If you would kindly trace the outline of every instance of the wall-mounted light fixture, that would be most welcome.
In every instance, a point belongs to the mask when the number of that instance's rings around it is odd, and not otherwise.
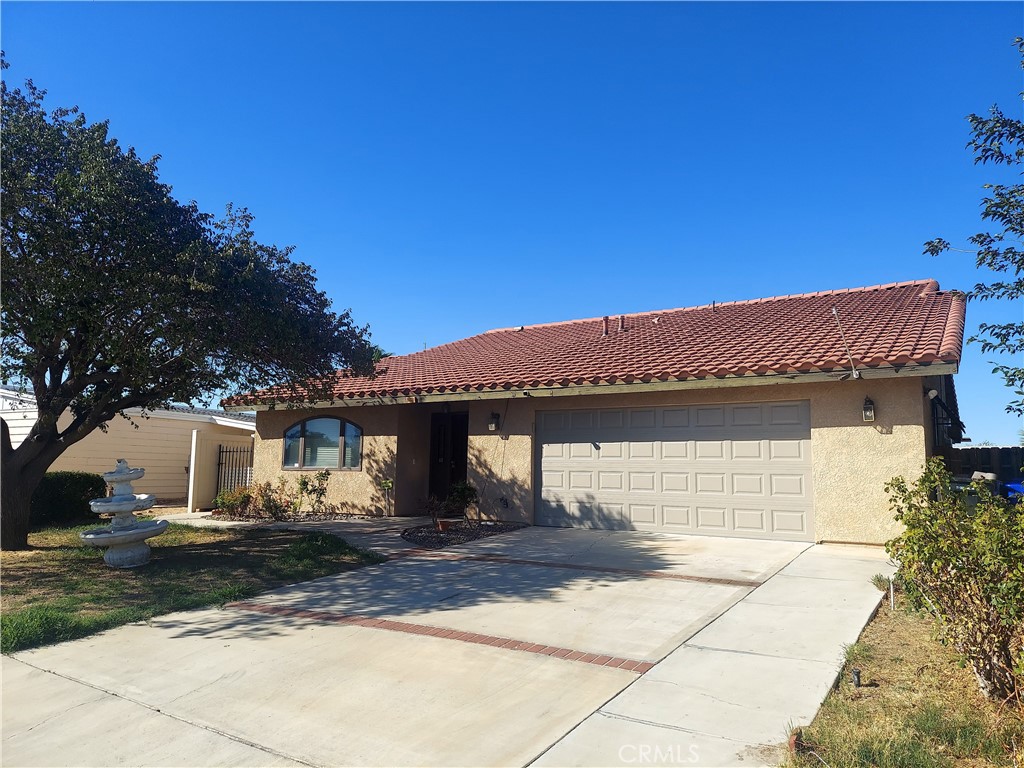
[[[488,424],[488,431],[498,431],[500,427],[500,414],[492,412],[489,419]]]
[[[863,408],[863,422],[873,422],[875,419],[875,406],[873,401],[869,397],[865,397]]]

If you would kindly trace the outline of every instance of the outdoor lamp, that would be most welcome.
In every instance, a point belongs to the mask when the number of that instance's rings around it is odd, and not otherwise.
[[[490,418],[488,423],[488,427],[489,431],[498,431],[500,424],[500,415],[497,413],[491,413]]]
[[[875,409],[874,402],[868,397],[866,397],[863,406],[863,422],[873,422],[875,419]]]

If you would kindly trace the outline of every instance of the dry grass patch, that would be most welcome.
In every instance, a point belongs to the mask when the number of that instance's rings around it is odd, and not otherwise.
[[[802,731],[808,750],[790,763],[796,766],[907,768],[1005,766],[1018,766],[1024,758],[1024,723],[1020,710],[996,706],[982,697],[971,671],[959,662],[954,652],[937,641],[931,618],[911,611],[898,600],[895,612],[885,603],[858,642],[849,648],[839,686],[828,697],[811,726]],[[853,668],[860,668],[862,687],[856,689],[850,680]]]
[[[112,569],[103,563],[101,550],[82,546],[78,534],[96,525],[73,528],[47,529],[29,534],[30,551],[4,552],[0,558],[0,650],[7,653],[26,648],[77,638],[119,625],[170,612],[226,603],[274,588],[382,562],[383,556],[351,546],[332,534],[202,528],[171,524],[165,534],[150,540],[154,555],[149,565],[136,569]]]

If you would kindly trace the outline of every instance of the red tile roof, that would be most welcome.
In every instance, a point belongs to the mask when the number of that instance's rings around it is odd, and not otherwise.
[[[376,378],[354,377],[340,371],[333,389],[335,400],[621,383],[694,380],[739,376],[850,371],[850,363],[832,309],[836,309],[857,369],[885,368],[959,362],[961,352],[966,303],[961,293],[941,290],[935,280],[909,282],[617,316],[577,320],[495,330],[405,356],[388,357],[380,363]],[[224,404],[239,406],[292,398],[281,387],[227,399]]]

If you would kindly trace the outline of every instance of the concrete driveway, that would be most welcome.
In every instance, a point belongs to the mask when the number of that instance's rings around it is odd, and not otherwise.
[[[391,562],[294,586],[223,608],[174,614],[68,643],[3,658],[3,765],[412,765],[493,766],[558,765],[764,765],[775,759],[763,746],[783,742],[789,723],[809,721],[834,680],[846,643],[854,642],[881,598],[869,577],[888,570],[883,554],[874,549],[637,533],[531,528],[438,553],[391,545]],[[346,536],[355,543],[387,532],[353,525]]]

